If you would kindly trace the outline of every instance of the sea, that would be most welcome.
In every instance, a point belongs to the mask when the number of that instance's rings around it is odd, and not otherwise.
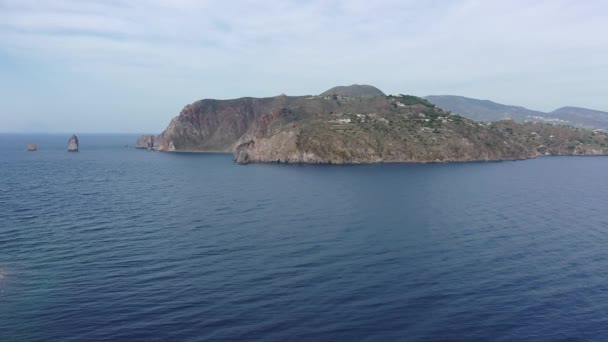
[[[0,341],[604,341],[608,339],[608,157],[547,157],[522,161],[424,164],[332,165],[234,164],[230,154],[160,153],[132,148],[137,135],[79,135],[80,153],[66,152],[68,135],[1,134],[0,139]],[[24,150],[28,142],[39,145],[36,153]]]

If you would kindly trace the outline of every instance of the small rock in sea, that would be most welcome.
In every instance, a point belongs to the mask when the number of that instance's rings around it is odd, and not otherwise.
[[[79,143],[78,139],[76,135],[72,135],[72,136],[68,141],[68,145],[67,150],[70,152],[78,152],[79,150]]]
[[[150,135],[146,134],[141,136],[137,139],[137,140],[135,144],[135,148],[140,149],[146,149],[150,150],[154,149],[155,142],[155,138],[154,135]]]
[[[37,151],[37,145],[35,144],[27,144],[26,147],[27,151]]]

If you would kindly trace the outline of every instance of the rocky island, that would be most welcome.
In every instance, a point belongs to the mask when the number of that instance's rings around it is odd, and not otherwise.
[[[146,149],[151,150],[154,146],[154,135],[146,134],[141,136],[140,136],[135,143],[135,148],[140,149]]]
[[[236,163],[266,162],[343,164],[348,163],[480,161],[528,159],[544,155],[608,155],[608,134],[603,131],[595,131],[566,126],[558,126],[540,122],[519,123],[509,120],[487,123],[476,122],[438,107],[424,99],[409,95],[388,96],[373,86],[353,85],[333,88],[317,96],[278,96],[266,98],[244,98],[229,100],[201,100],[186,106],[159,136],[145,141],[153,150],[173,152],[232,152]]]
[[[78,139],[76,135],[72,135],[68,141],[67,150],[70,152],[78,152],[79,150],[79,143]]]

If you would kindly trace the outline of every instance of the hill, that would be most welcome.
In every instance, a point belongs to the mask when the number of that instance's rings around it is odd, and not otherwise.
[[[549,117],[577,124],[578,126],[597,128],[608,129],[608,112],[577,107],[562,107],[547,114]]]
[[[542,155],[591,155],[608,154],[608,134],[570,127],[562,127],[541,123],[520,123],[510,120],[488,124],[476,122],[435,106],[424,99],[413,96],[348,96],[335,94],[314,96],[280,96],[265,98],[244,98],[229,100],[202,100],[186,106],[182,111],[154,141],[154,149],[161,151],[183,151],[198,152],[211,151],[234,152],[235,162],[343,163],[409,162],[512,160],[530,158]]]
[[[369,85],[360,85],[355,84],[348,86],[340,86],[334,87],[320,94],[320,96],[329,96],[334,95],[352,97],[371,97],[386,96],[381,90],[373,86]]]
[[[558,124],[597,129],[608,129],[608,112],[605,112],[583,108],[573,107],[564,107],[551,112],[545,112],[532,110],[519,106],[507,105],[485,100],[449,95],[431,95],[424,98],[436,105],[468,118],[479,121],[489,122],[505,119],[512,119],[520,122],[531,121],[535,121]]]
[[[487,100],[481,100],[459,96],[447,95],[433,95],[425,97],[428,101],[440,107],[451,111],[458,114],[477,121],[497,121],[505,119],[512,119],[518,121],[523,121],[528,120],[533,117],[545,115],[545,112],[530,110],[526,108],[518,106],[506,105]]]

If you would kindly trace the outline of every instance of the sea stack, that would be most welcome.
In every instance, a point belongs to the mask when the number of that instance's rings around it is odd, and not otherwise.
[[[145,149],[152,150],[154,147],[154,143],[155,143],[154,139],[154,135],[150,135],[146,134],[147,135],[143,135],[138,138],[135,144],[135,148],[140,149]]]
[[[72,136],[68,141],[68,145],[67,150],[70,152],[78,152],[79,150],[79,144],[78,139],[76,135],[72,135]]]
[[[26,146],[26,150],[29,151],[37,151],[37,145],[35,144],[27,144]]]

